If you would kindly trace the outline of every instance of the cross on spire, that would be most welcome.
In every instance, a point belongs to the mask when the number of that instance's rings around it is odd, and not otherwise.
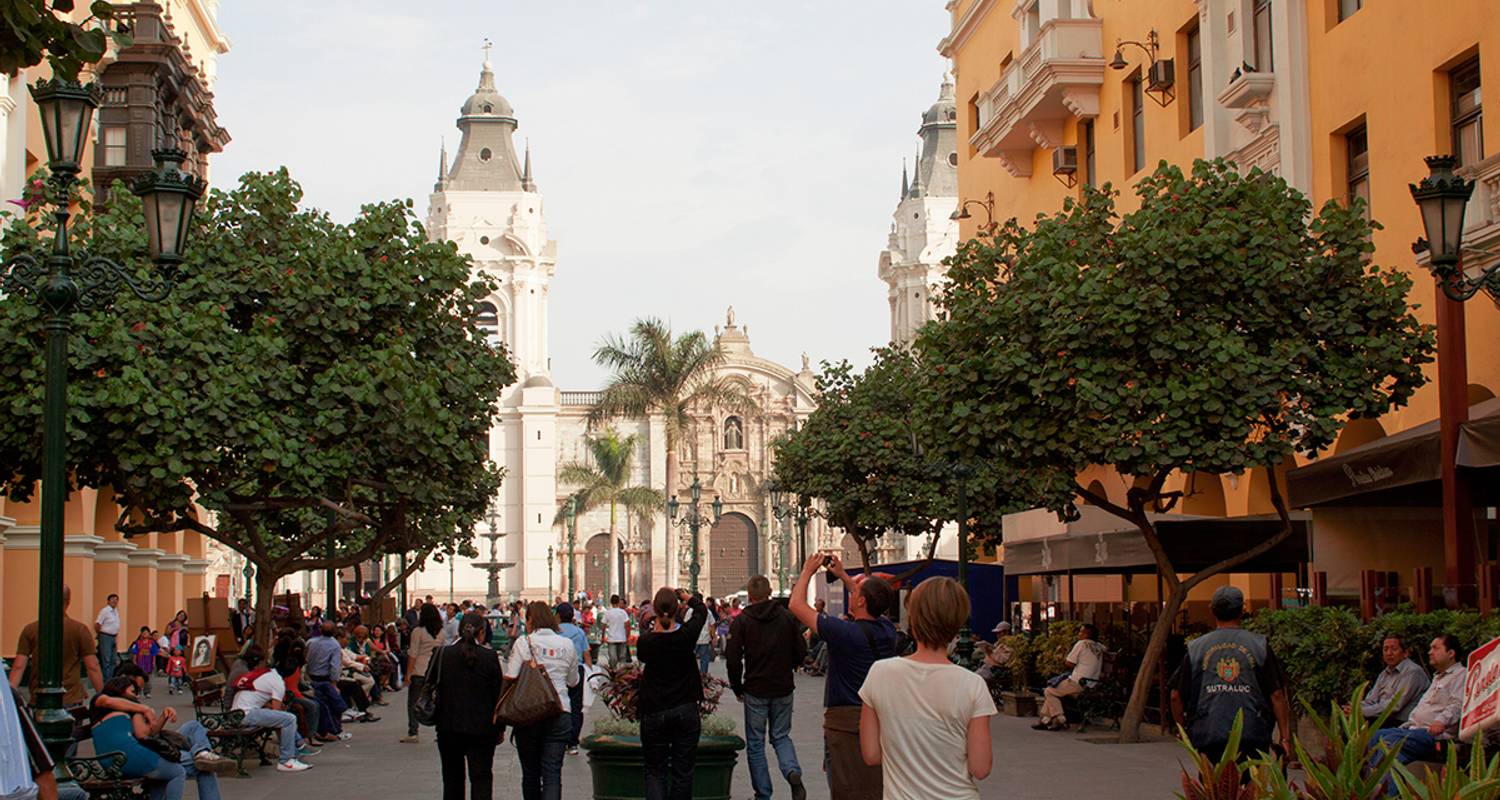
[[[484,51],[486,63],[490,61],[490,52],[493,47],[493,43],[489,38],[485,38],[482,50]]]

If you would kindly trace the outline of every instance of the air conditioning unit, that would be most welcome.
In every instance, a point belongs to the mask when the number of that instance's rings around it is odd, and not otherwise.
[[[1078,167],[1077,148],[1073,146],[1063,146],[1054,150],[1052,155],[1053,163],[1053,175],[1058,176],[1071,176],[1076,174]]]
[[[1172,59],[1160,59],[1150,65],[1147,77],[1147,90],[1168,90],[1174,85],[1174,64]]]
[[[1052,156],[1053,165],[1052,174],[1066,186],[1071,188],[1077,184],[1076,174],[1078,169],[1077,146],[1061,146],[1054,150]]]

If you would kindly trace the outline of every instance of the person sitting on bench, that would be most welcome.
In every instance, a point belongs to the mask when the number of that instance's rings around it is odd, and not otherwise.
[[[1397,760],[1403,764],[1434,759],[1438,756],[1440,742],[1452,740],[1457,733],[1465,699],[1467,671],[1461,660],[1458,639],[1451,633],[1434,638],[1429,648],[1429,662],[1434,672],[1430,684],[1403,724],[1378,731],[1371,742],[1368,762],[1373,769],[1390,749],[1398,750]],[[1386,778],[1387,795],[1394,795],[1396,791],[1393,780]]]
[[[1097,628],[1090,623],[1080,627],[1077,641],[1066,658],[1066,665],[1072,671],[1054,685],[1044,688],[1044,699],[1040,714],[1040,722],[1032,727],[1039,730],[1062,730],[1068,726],[1063,705],[1063,698],[1084,693],[1086,681],[1097,681],[1102,671],[1104,647],[1097,641]]]

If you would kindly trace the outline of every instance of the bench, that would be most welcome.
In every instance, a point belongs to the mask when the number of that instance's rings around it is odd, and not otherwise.
[[[1063,700],[1069,723],[1079,722],[1078,732],[1085,732],[1091,723],[1108,722],[1111,730],[1118,730],[1128,699],[1128,690],[1116,670],[1117,652],[1107,651],[1102,655],[1100,676],[1096,679],[1086,679],[1080,683],[1084,690],[1082,694]]]
[[[91,800],[134,800],[145,795],[144,778],[125,778],[122,773],[124,758],[122,753],[115,752],[89,757],[67,758],[66,766],[69,773],[77,783],[88,795]]]
[[[247,756],[256,755],[261,765],[269,765],[274,762],[266,755],[266,747],[275,743],[277,732],[275,728],[245,724],[245,711],[231,709],[232,693],[223,674],[214,672],[192,678],[193,703],[197,720],[203,727],[215,750],[235,759],[238,777],[250,776],[243,764]]]

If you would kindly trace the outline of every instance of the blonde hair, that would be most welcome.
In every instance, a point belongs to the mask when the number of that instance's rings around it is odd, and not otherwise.
[[[970,616],[971,605],[969,595],[956,580],[946,577],[933,577],[921,582],[909,596],[907,610],[911,635],[918,642],[931,648],[944,649],[957,635],[960,629]]]

